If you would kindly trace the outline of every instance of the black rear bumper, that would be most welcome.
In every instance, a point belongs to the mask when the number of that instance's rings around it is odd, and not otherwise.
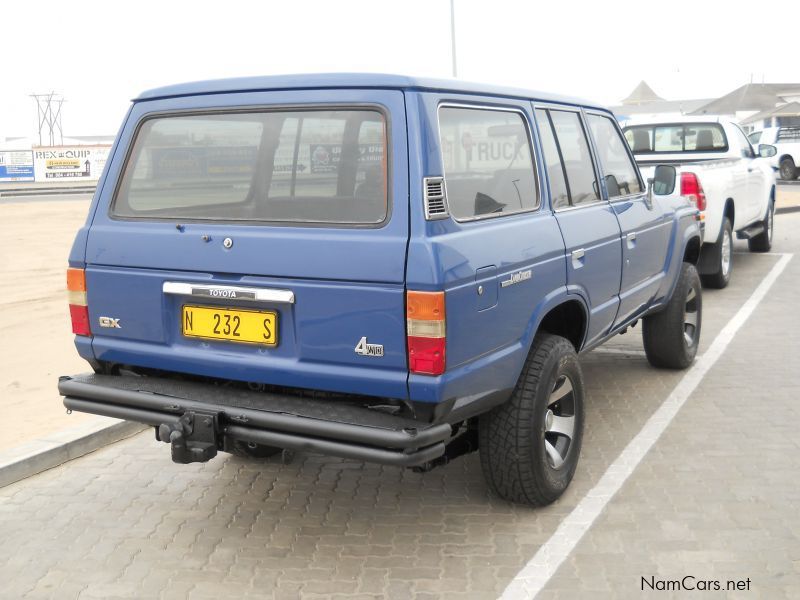
[[[341,457],[406,467],[423,465],[443,455],[446,443],[453,433],[449,424],[429,424],[334,400],[327,401],[247,390],[210,383],[186,382],[166,378],[86,374],[60,378],[58,387],[67,409],[149,424],[166,432],[182,426],[188,416],[201,415],[206,423],[211,423],[213,444],[223,450],[232,439],[283,448],[316,452]]]

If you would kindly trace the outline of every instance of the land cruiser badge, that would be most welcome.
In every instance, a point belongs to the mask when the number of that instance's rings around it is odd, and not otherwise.
[[[367,337],[363,336],[359,341],[354,350],[356,354],[363,356],[381,357],[384,356],[384,347],[380,344],[371,344],[367,342]]]
[[[509,278],[501,282],[501,287],[504,288],[532,278],[532,272],[529,268],[529,270],[520,271],[512,274]]]

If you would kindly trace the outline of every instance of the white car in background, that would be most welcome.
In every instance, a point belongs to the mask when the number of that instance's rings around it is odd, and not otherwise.
[[[765,252],[771,249],[775,192],[775,174],[769,160],[776,152],[775,147],[767,144],[760,145],[760,154],[756,154],[747,137],[737,124],[721,118],[683,117],[669,120],[630,120],[621,122],[626,137],[645,180],[653,177],[656,165],[665,164],[676,168],[676,193],[691,199],[700,211],[705,228],[698,270],[705,286],[723,288],[728,285],[732,271],[733,234],[742,239],[747,239],[751,251]]]
[[[748,137],[753,146],[758,150],[761,144],[768,144],[776,147],[776,154],[772,162],[773,166],[779,171],[782,180],[795,180],[800,174],[800,127],[769,127],[762,130],[751,133]]]

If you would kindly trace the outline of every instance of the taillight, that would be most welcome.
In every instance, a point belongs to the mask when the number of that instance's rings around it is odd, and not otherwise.
[[[685,197],[696,206],[698,210],[703,211],[706,209],[706,197],[702,186],[696,174],[691,172],[681,172],[681,196]]]
[[[446,331],[445,314],[445,292],[423,292],[407,291],[407,343],[410,372],[431,375],[441,375],[445,370]]]
[[[85,336],[92,336],[89,321],[85,274],[84,269],[70,268],[67,271],[67,286],[69,297],[69,307],[72,325],[73,334]]]

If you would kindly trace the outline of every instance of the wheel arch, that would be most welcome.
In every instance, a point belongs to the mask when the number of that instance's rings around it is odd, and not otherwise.
[[[545,332],[563,337],[572,343],[575,349],[579,353],[585,342],[588,320],[588,313],[585,303],[575,295],[549,308],[543,315],[536,328],[536,333]]]
[[[688,262],[696,266],[698,263],[700,255],[701,244],[701,240],[699,236],[692,236],[685,244],[683,254],[683,262]]]
[[[735,223],[735,204],[733,198],[726,198],[723,214],[724,217],[728,217],[731,222],[733,232],[736,230]]]

